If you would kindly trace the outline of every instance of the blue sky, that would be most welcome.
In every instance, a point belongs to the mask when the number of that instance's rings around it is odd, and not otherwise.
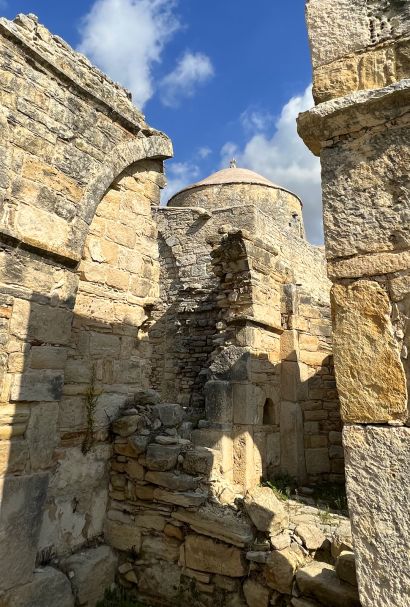
[[[168,196],[188,183],[198,180],[226,165],[231,156],[237,157],[239,165],[256,170],[274,181],[295,191],[304,201],[305,220],[310,240],[316,243],[322,242],[319,162],[307,150],[296,135],[295,120],[297,113],[313,105],[310,91],[311,69],[304,14],[304,0],[73,0],[69,2],[44,0],[0,0],[3,15],[12,18],[19,12],[35,13],[44,25],[83,52],[112,77],[132,90],[135,104],[142,108],[150,125],[166,132],[174,141],[175,159],[166,165],[169,182]]]

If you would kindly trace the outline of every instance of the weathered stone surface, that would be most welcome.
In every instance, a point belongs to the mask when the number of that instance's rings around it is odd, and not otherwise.
[[[180,509],[172,515],[177,520],[189,524],[192,529],[198,533],[212,537],[240,547],[243,547],[251,542],[254,536],[252,528],[247,519],[238,517],[228,508],[222,509],[209,504],[199,509],[196,513]]]
[[[168,491],[164,489],[158,488],[154,490],[154,499],[159,501],[184,507],[188,508],[193,507],[198,507],[202,505],[206,500],[208,496],[207,494],[199,491],[195,492],[176,492]]]
[[[343,581],[347,582],[356,587],[357,587],[357,579],[356,570],[355,557],[353,552],[346,551],[342,551],[338,558],[336,562],[336,572],[339,578]]]
[[[220,423],[232,422],[233,416],[232,384],[230,382],[216,381],[210,381],[205,384],[205,402],[207,418],[209,420]]]
[[[160,472],[153,471],[146,473],[145,480],[156,485],[159,485],[174,491],[184,491],[195,490],[198,486],[198,480],[191,476],[186,474],[179,474],[175,472]]]
[[[268,607],[269,603],[270,593],[269,589],[268,589],[261,584],[251,579],[249,579],[244,582],[243,586],[243,590],[244,594],[248,607]]]
[[[105,523],[104,532],[106,542],[111,546],[119,550],[126,551],[132,551],[139,552],[141,547],[141,529],[132,524],[127,525],[125,524],[113,521],[107,519]]]
[[[381,607],[387,603],[401,607],[405,607],[410,589],[410,580],[408,570],[408,560],[410,529],[410,520],[408,516],[408,496],[410,445],[410,428],[403,428],[346,426],[343,432],[344,445],[346,450],[347,490],[355,551],[358,556],[356,564],[363,607]],[[397,529],[397,521],[400,521],[400,533]]]
[[[63,561],[61,565],[63,570],[69,578],[78,604],[93,607],[103,598],[105,590],[114,582],[117,563],[117,558],[112,549],[108,546],[99,546],[99,547],[86,550],[80,552],[72,555]]]
[[[2,604],[6,607],[57,607],[74,607],[74,597],[69,580],[63,573],[51,567],[46,567],[42,569],[35,569],[32,581],[24,585],[22,585],[8,592],[2,599]]]
[[[13,401],[58,401],[62,398],[62,393],[64,378],[62,373],[57,371],[34,370],[28,371],[22,374],[15,374],[10,393],[10,400]]]
[[[332,292],[335,318],[334,335],[334,352],[337,382],[343,419],[348,423],[374,422],[378,423],[395,420],[405,421],[407,417],[407,393],[405,376],[398,345],[394,337],[391,319],[391,307],[387,294],[377,282],[361,280],[350,286],[334,285]]]
[[[319,528],[312,525],[305,524],[301,524],[296,527],[295,532],[302,540],[305,547],[309,550],[316,550],[320,548],[326,540],[325,536]]]
[[[158,415],[162,423],[166,427],[170,427],[179,425],[183,420],[185,416],[185,413],[182,407],[178,404],[163,403],[165,404],[161,404],[155,405],[154,409]]]
[[[324,563],[317,562],[313,562],[296,572],[296,580],[299,588],[302,594],[315,599],[329,607],[360,607],[359,595],[357,591],[354,587],[339,580],[332,566]]]
[[[157,597],[158,596],[164,599],[169,600],[175,599],[180,593],[180,588],[181,570],[178,565],[170,562],[161,561],[147,567],[140,567],[137,569],[138,583],[138,588],[140,592],[149,596]]]
[[[332,535],[331,540],[331,553],[333,558],[336,560],[342,551],[353,551],[353,544],[351,526],[350,520],[338,526]]]
[[[124,437],[130,436],[138,429],[143,425],[144,421],[141,415],[131,415],[129,416],[124,416],[112,423],[113,432],[118,435]]]
[[[283,530],[288,523],[288,517],[282,504],[269,487],[257,487],[246,494],[244,503],[246,510],[252,521],[258,530],[268,532],[273,535]]]
[[[188,535],[184,544],[184,559],[185,565],[191,569],[233,577],[241,577],[246,574],[246,564],[239,549],[228,545],[224,543],[219,543],[209,538],[196,535]]]
[[[147,449],[146,453],[145,464],[148,469],[159,471],[166,471],[175,467],[181,448],[179,445],[168,445],[150,444]]]
[[[38,547],[39,535],[47,492],[49,478],[47,474],[37,474],[32,476],[23,476],[17,477],[9,476],[1,480],[0,492],[2,499],[0,514],[0,560],[2,564],[0,575],[0,588],[6,590],[18,585],[29,583],[32,579]]]
[[[43,403],[32,407],[32,409],[26,435],[30,456],[31,465],[33,470],[44,469],[51,466],[54,450],[57,443],[58,419],[59,410],[57,404],[53,403]]]
[[[150,535],[143,538],[141,550],[141,558],[146,559],[153,558],[173,562],[177,562],[179,558],[181,542],[174,538],[152,536]]]
[[[161,396],[154,390],[139,390],[134,393],[134,400],[135,404],[141,405],[150,406],[158,404],[161,400]]]
[[[268,586],[273,589],[285,594],[291,594],[295,571],[304,563],[304,559],[302,553],[289,547],[282,550],[275,550],[269,554],[264,570],[264,575]]]
[[[193,474],[209,475],[212,469],[214,461],[214,454],[212,450],[204,447],[197,447],[193,450],[189,450],[185,453],[184,458],[183,467],[186,472]]]

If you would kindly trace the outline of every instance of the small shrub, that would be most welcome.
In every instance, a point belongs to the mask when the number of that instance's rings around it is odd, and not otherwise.
[[[276,497],[282,501],[288,501],[295,490],[297,485],[295,479],[286,475],[275,477],[272,481],[268,481],[265,483],[274,493]]]

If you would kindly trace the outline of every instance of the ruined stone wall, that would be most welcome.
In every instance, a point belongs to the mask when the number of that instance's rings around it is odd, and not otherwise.
[[[2,498],[0,506],[1,562],[0,589],[8,606],[23,605],[28,596],[40,604],[51,591],[57,604],[72,607],[84,570],[69,579],[52,567],[34,573],[35,564],[49,563],[57,553],[62,568],[64,553],[101,540],[103,518],[107,500],[108,462],[111,452],[107,427],[129,393],[148,376],[137,350],[137,331],[158,291],[158,256],[155,227],[151,218],[151,204],[158,204],[163,159],[173,153],[167,137],[148,128],[140,112],[131,104],[128,93],[113,83],[57,37],[53,37],[34,17],[20,16],[13,22],[0,19],[1,210],[0,225],[1,359],[0,449]],[[92,606],[114,574],[114,557],[110,549],[101,547],[70,562],[67,572],[104,560],[107,564],[79,601]],[[97,405],[87,421],[87,397],[98,396]],[[95,365],[95,381],[91,381],[90,370]]]
[[[250,474],[246,483],[257,483],[261,476],[283,474],[313,480],[328,478],[337,481],[343,480],[343,457],[341,445],[341,424],[332,366],[329,294],[323,252],[309,244],[289,225],[286,230],[275,220],[250,204],[210,211],[199,208],[158,209],[157,218],[160,233],[161,297],[151,316],[152,325],[148,331],[152,345],[152,384],[165,399],[195,408],[197,417],[227,427],[225,473],[240,483]],[[215,428],[202,429],[201,438],[205,445],[212,442]],[[269,423],[263,421],[265,406],[272,409]],[[249,456],[242,463],[239,455],[248,450]]]
[[[409,513],[407,494],[410,431],[408,427],[409,329],[409,209],[409,68],[407,60],[390,79],[360,80],[355,88],[341,89],[330,82],[331,96],[340,98],[325,102],[300,117],[299,130],[306,143],[321,156],[326,248],[329,275],[334,283],[332,290],[335,368],[343,421],[348,496],[358,568],[360,594],[363,607],[378,607],[386,604],[401,607],[408,603],[410,581],[408,573]],[[310,0],[308,7],[308,23],[313,44],[314,69],[320,79],[322,73],[321,64],[350,52],[354,61],[345,65],[346,82],[356,78],[356,66],[377,52],[405,59],[409,24],[408,2],[368,2],[366,7],[357,2],[322,2]],[[362,16],[358,21],[346,18],[346,11]],[[391,64],[381,59],[380,66],[390,70]],[[346,28],[354,28],[354,37],[346,36]],[[321,25],[333,23],[327,33]],[[320,8],[321,24],[315,18]],[[357,88],[358,92],[339,97]]]
[[[207,448],[195,441],[200,431],[189,411],[177,404],[161,403],[158,395],[150,391],[138,397],[113,424],[115,442],[110,481],[110,501],[105,528],[106,536],[119,552],[119,581],[128,589],[130,594],[148,604],[175,606],[267,607],[271,605],[294,607],[359,607],[349,520],[335,513],[325,513],[300,501],[280,501],[270,488],[258,486],[247,492],[234,492],[233,487],[221,482],[220,457],[217,443]]]

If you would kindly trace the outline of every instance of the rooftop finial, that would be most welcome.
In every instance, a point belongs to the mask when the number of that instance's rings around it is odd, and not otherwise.
[[[232,158],[231,162],[230,160],[230,168],[237,168],[237,162],[235,158]]]

